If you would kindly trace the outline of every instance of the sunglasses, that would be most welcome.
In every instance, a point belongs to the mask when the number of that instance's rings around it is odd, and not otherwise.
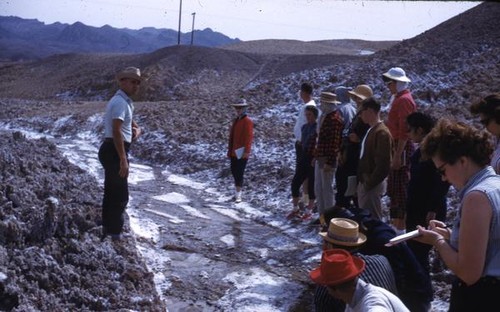
[[[486,119],[481,119],[480,122],[482,125],[486,127],[487,126],[488,126],[491,120],[491,118],[484,118]]]
[[[446,174],[446,169],[444,168],[447,164],[448,163],[443,163],[442,165],[437,168],[436,167],[436,172],[438,172],[443,178]]]
[[[396,81],[391,80],[386,82],[386,86],[390,86],[391,84],[395,82]]]

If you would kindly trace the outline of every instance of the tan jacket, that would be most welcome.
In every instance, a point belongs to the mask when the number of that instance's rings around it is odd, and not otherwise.
[[[369,132],[365,142],[363,157],[359,160],[358,169],[358,181],[364,184],[365,188],[369,190],[380,184],[388,176],[392,159],[392,149],[393,141],[389,130],[385,124],[382,122],[373,127]]]

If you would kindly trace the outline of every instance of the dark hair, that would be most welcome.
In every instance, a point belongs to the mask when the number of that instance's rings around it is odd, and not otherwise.
[[[362,108],[363,109],[371,109],[378,113],[380,112],[381,107],[380,103],[373,98],[374,97],[371,97],[367,98],[361,102]]]
[[[475,103],[470,106],[470,110],[473,115],[484,114],[486,117],[494,119],[497,124],[500,124],[500,93],[494,93],[485,97],[479,101]]]
[[[429,133],[435,125],[435,121],[434,118],[427,114],[420,112],[414,112],[407,116],[406,121],[409,127],[415,129],[422,128],[425,134]]]
[[[310,95],[313,93],[313,88],[311,84],[306,82],[305,82],[301,84],[300,90],[303,92],[305,92]]]
[[[493,148],[491,144],[489,135],[484,131],[480,131],[462,122],[455,122],[445,119],[440,119],[437,124],[425,138],[421,144],[421,150],[424,157],[429,158],[436,156],[448,164],[453,164],[462,156],[468,157],[479,166],[485,166],[489,163]]]
[[[305,107],[305,111],[309,111],[313,113],[316,119],[318,117],[319,113],[319,112],[316,106],[310,105],[306,105]]]

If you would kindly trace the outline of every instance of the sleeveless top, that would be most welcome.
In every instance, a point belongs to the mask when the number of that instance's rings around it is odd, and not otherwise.
[[[464,187],[458,194],[462,203],[464,198],[472,191],[480,191],[486,195],[493,209],[486,254],[485,264],[482,276],[487,276],[500,277],[500,176],[495,174],[495,172],[491,166],[487,166],[471,177]],[[453,230],[450,239],[450,245],[456,250],[458,250],[459,235],[461,214],[463,206],[460,205],[457,217],[453,223]]]

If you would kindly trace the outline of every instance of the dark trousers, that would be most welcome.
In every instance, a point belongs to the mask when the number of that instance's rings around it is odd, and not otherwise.
[[[315,199],[314,186],[314,166],[311,165],[312,160],[305,156],[298,165],[296,169],[295,174],[292,180],[291,190],[292,192],[292,197],[300,197],[300,187],[307,178],[308,184],[307,182],[309,193],[309,199],[313,200]]]
[[[500,279],[489,277],[484,277],[474,284],[475,285],[468,286],[457,278],[452,285],[449,311],[452,312],[489,311],[498,311],[498,299],[497,297],[500,293]]]
[[[103,230],[105,234],[120,234],[123,228],[124,222],[123,214],[129,201],[128,183],[127,178],[123,178],[119,176],[120,164],[120,159],[113,142],[107,140],[101,144],[98,155],[99,160],[103,167],[105,172],[104,183],[104,193],[102,205],[102,214]],[[125,143],[125,147],[127,154],[130,147],[130,143]]]
[[[338,165],[335,175],[335,182],[337,190],[336,189],[335,202],[336,206],[347,208],[351,207],[351,200],[353,200],[353,196],[345,196],[345,193],[348,187],[348,176],[357,176],[357,169],[358,161],[357,157],[350,157],[345,159],[345,162]]]
[[[236,188],[237,187],[242,187],[243,185],[243,179],[244,173],[248,159],[237,159],[236,157],[232,157],[230,158],[231,164],[230,162],[231,172],[232,173],[234,180]]]

